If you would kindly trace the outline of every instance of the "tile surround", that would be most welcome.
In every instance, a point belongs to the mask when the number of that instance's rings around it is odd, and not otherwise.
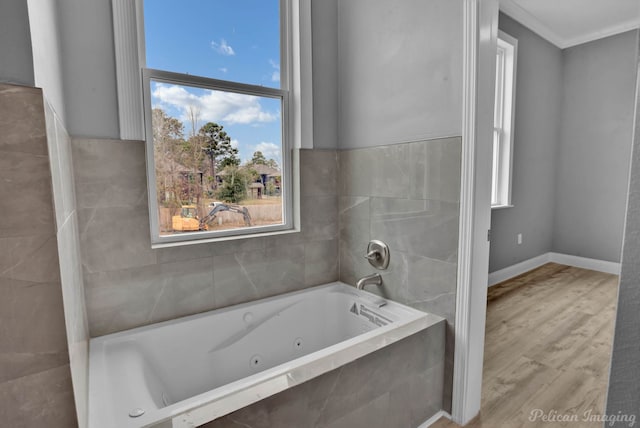
[[[73,390],[70,379],[70,369],[68,364],[22,377],[6,382],[0,383],[0,420],[3,426],[14,428],[46,427],[51,428],[69,428],[77,426],[74,404]]]
[[[315,241],[305,244],[305,273],[304,284],[307,286],[331,282],[338,278],[339,260],[339,255],[338,251],[339,245],[336,239],[324,241]]]
[[[88,343],[89,339],[81,258],[74,179],[74,173],[71,150],[71,139],[58,115],[45,99],[44,108],[50,163],[52,192],[55,209],[57,254],[59,254],[59,268],[68,351],[69,367],[74,394],[77,423],[80,428],[87,427],[88,356]]]
[[[14,153],[23,153],[44,156],[48,155],[46,136],[46,127],[43,115],[44,104],[41,89],[7,84],[0,84],[0,127],[3,131],[1,147],[3,151]]]
[[[6,201],[7,206],[2,207],[12,214],[4,216],[0,229],[0,237],[13,236],[21,236],[48,233],[52,233],[51,224],[54,217],[54,208],[51,196],[51,176],[49,170],[49,160],[47,155],[34,154],[17,151],[13,152],[3,142],[0,146],[0,179],[4,184],[0,189],[0,200]],[[25,191],[25,186],[28,186],[29,192]],[[0,98],[3,94],[0,90]]]
[[[69,360],[64,325],[63,306],[59,282],[31,282],[1,278],[0,283],[2,298],[0,304],[0,383],[67,364]]]
[[[442,408],[443,369],[444,349],[439,345],[444,339],[444,323],[442,322],[429,328],[330,372],[239,410],[202,426],[204,428],[220,428],[234,426],[244,426],[255,428],[325,427],[330,428],[415,428]]]
[[[71,327],[73,320],[84,317],[82,283],[74,283],[80,276],[66,250],[71,248],[74,235],[64,221],[72,215],[74,204],[72,173],[64,129],[56,125],[55,116],[46,102],[40,89],[0,84],[0,179],[6,184],[0,188],[0,212],[4,213],[0,232],[0,289],[3,297],[0,301],[0,403],[0,421],[10,427],[44,426],[62,428],[78,426],[77,416],[83,413],[81,397],[77,415],[73,397],[74,377],[86,383],[86,375],[73,376],[86,367],[87,359],[82,356],[88,340]],[[79,384],[78,395],[83,396],[83,387]]]
[[[200,258],[192,260],[150,265],[127,269],[93,273],[86,273],[85,277],[87,305],[92,334],[98,335],[128,329],[132,326],[143,325],[179,317],[189,313],[201,312],[209,309],[215,305],[212,286],[213,278],[213,267],[210,258]]]
[[[240,303],[340,279],[353,284],[357,278],[374,271],[362,256],[368,240],[374,237],[388,241],[392,250],[392,260],[389,270],[383,273],[385,284],[379,292],[387,297],[447,317],[446,335],[449,340],[444,361],[429,374],[407,378],[405,383],[396,387],[385,385],[385,392],[371,395],[360,393],[358,408],[339,410],[343,404],[331,401],[327,394],[336,394],[335,376],[344,379],[345,373],[339,370],[317,384],[317,393],[305,389],[304,394],[283,393],[222,419],[229,425],[235,420],[253,427],[260,426],[257,420],[298,422],[309,415],[299,409],[315,405],[323,409],[316,426],[344,426],[355,420],[363,421],[369,407],[402,408],[402,426],[407,426],[407,419],[418,420],[428,407],[406,397],[407,391],[435,396],[433,411],[449,407],[453,350],[451,344],[455,306],[460,159],[461,138],[448,139],[344,151],[300,150],[302,232],[294,234],[151,250],[149,241],[143,142],[127,141],[74,139],[72,143],[82,264],[91,334],[96,336],[203,311]],[[372,181],[365,173],[376,169],[385,173]]]
[[[453,339],[455,312],[461,159],[461,138],[457,137],[344,151],[339,152],[339,234],[340,280],[353,285],[360,277],[376,272],[363,257],[369,239],[378,239],[388,243],[391,253],[391,261],[388,270],[380,272],[383,278],[383,285],[368,290],[424,311],[447,318],[447,349],[445,361],[444,409],[450,411],[453,374]]]
[[[362,256],[370,239],[379,239],[390,245],[391,261],[389,270],[380,272],[387,280],[379,291],[388,297],[413,306],[422,305],[427,306],[429,302],[448,301],[444,305],[432,304],[434,314],[445,316],[452,325],[455,308],[450,301],[455,299],[459,210],[459,187],[461,138],[447,138],[436,140],[370,148],[339,151],[340,179],[339,189],[340,280],[353,284],[357,278],[375,271]],[[385,164],[386,178],[380,188],[365,180],[357,173],[365,163],[375,170]],[[423,181],[413,181],[416,176],[424,177]],[[435,171],[428,169],[434,165]]]
[[[302,231],[294,234],[157,249],[151,249],[146,190],[144,143],[139,141],[75,139],[72,143],[83,270],[91,335],[96,336],[299,289],[338,279],[338,260],[335,251],[338,241],[337,154],[335,150],[300,150]]]

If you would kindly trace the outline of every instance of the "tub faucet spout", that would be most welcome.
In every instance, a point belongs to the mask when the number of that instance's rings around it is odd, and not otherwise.
[[[361,290],[367,285],[375,285],[379,286],[382,285],[382,278],[380,274],[379,273],[375,273],[361,278],[357,281],[356,286],[357,289]]]

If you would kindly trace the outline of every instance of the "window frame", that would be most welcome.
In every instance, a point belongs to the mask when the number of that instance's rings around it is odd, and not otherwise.
[[[143,0],[112,0],[119,114],[120,120],[120,137],[124,140],[145,140],[146,150],[150,230],[152,248],[249,238],[287,233],[300,232],[300,218],[299,161],[296,149],[313,147],[311,28],[311,0],[280,0],[280,47],[281,79],[280,88],[266,87],[146,68]],[[151,114],[150,79],[166,82],[266,97],[281,97],[282,151],[283,223],[277,225],[257,226],[226,231],[203,231],[167,236],[160,236],[157,200],[155,189],[155,172],[152,147],[144,135],[150,135]]]
[[[145,126],[146,134],[145,145],[146,149],[147,181],[151,237],[152,244],[164,244],[195,240],[238,237],[288,230],[292,229],[293,200],[291,191],[291,153],[288,134],[289,124],[289,91],[282,89],[252,85],[154,69],[142,68],[145,117]],[[152,81],[157,82],[194,87],[201,89],[214,90],[281,100],[282,176],[282,224],[255,226],[215,231],[184,232],[174,235],[161,235],[159,224],[159,210],[157,195],[152,118],[151,87]]]
[[[496,86],[495,90],[492,157],[491,208],[496,209],[512,207],[512,190],[515,112],[518,40],[503,31],[499,31],[496,56]]]

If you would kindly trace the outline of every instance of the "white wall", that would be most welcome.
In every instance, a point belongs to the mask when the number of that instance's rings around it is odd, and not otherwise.
[[[66,121],[62,79],[61,52],[59,43],[58,20],[56,10],[57,1],[53,0],[44,2],[37,0],[27,0],[33,52],[33,62],[35,81],[35,86],[42,88],[44,95],[64,125]]]
[[[30,86],[34,86],[34,75],[32,51],[27,4],[22,1],[0,1],[0,82],[4,82]]]
[[[462,2],[447,0],[390,0],[382,1],[360,0],[338,0],[338,34],[339,148],[356,148],[461,135],[462,89]]]

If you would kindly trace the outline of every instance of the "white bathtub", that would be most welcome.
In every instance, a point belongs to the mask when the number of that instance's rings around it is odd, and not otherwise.
[[[439,322],[442,318],[416,310],[340,283],[333,283],[296,292],[92,339],[90,345],[89,410],[90,428],[165,427],[194,427],[210,421],[334,369]],[[130,417],[137,412],[143,415]]]

